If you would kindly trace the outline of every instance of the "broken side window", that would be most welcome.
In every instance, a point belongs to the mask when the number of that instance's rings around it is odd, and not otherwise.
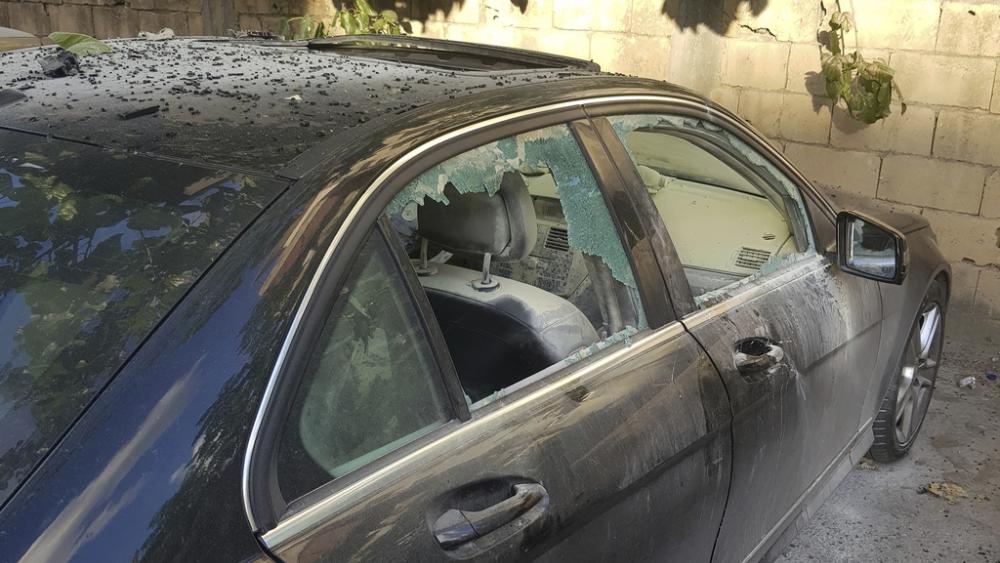
[[[759,277],[815,254],[808,216],[796,185],[749,145],[717,125],[695,118],[659,115],[629,115],[608,118],[632,158],[673,242],[698,305],[703,307],[717,302],[737,288]]]
[[[522,134],[480,146],[430,168],[405,187],[385,210],[409,253],[442,331],[472,406],[492,400],[546,374],[620,342],[628,345],[630,336],[647,327],[630,261],[595,179],[569,127],[562,125]]]

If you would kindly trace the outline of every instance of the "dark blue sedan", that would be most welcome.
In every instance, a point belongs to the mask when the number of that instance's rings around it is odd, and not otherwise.
[[[39,64],[51,47],[0,54],[0,561],[500,561],[752,561],[773,558],[865,451],[884,462],[904,456],[918,435],[935,384],[951,277],[926,220],[820,192],[762,137],[726,110],[676,86],[600,73],[593,63],[527,51],[400,37],[350,37],[304,42],[210,39],[111,42],[112,53],[83,58],[71,76],[46,77]]]

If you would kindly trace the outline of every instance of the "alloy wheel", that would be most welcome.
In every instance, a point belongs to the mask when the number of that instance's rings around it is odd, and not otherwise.
[[[925,303],[921,316],[911,332],[898,382],[895,415],[895,431],[898,445],[907,446],[915,436],[927,411],[936,377],[941,349],[942,317],[940,305],[933,302]]]

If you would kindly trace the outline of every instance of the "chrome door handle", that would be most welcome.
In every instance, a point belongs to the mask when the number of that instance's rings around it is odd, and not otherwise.
[[[444,549],[449,549],[484,536],[511,522],[529,510],[547,496],[547,492],[542,485],[535,483],[520,483],[512,486],[512,496],[498,503],[478,511],[463,510],[452,508],[443,513],[435,522],[433,526],[434,535]]]
[[[742,375],[758,375],[769,370],[784,361],[784,350],[775,343],[764,337],[752,337],[738,342],[734,354],[734,362],[737,369]]]

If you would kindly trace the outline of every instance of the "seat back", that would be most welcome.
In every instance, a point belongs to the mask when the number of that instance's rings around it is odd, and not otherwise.
[[[493,275],[496,284],[486,288],[473,284],[483,276],[475,270],[444,264],[420,278],[445,338],[466,392],[475,401],[525,378],[598,341],[599,337],[587,317],[569,301],[531,285]],[[489,254],[508,260],[520,260],[528,257],[536,242],[537,230],[533,204],[522,177],[516,173],[506,173],[496,194],[490,195],[483,192],[461,193],[450,183],[444,191],[448,204],[427,200],[418,210],[418,231],[421,236],[453,252],[475,256]]]

